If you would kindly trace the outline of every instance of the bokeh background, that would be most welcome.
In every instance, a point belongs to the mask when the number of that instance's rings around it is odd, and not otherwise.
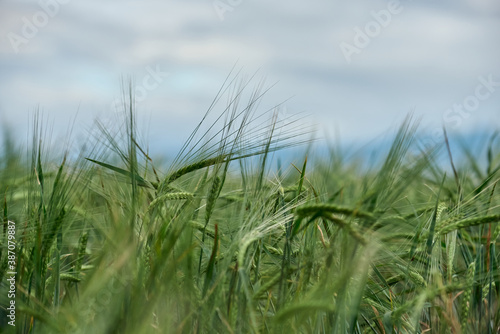
[[[27,1],[0,0],[0,121],[11,126],[25,140],[35,110],[40,110],[52,135],[65,134],[72,123],[82,137],[92,128],[94,119],[112,120],[116,115],[116,102],[121,96],[121,77],[135,79],[138,118],[153,152],[167,151],[179,146],[204,114],[225,78],[234,66],[244,75],[255,76],[255,84],[264,77],[268,86],[275,85],[267,94],[261,108],[266,109],[284,101],[282,115],[304,113],[310,121],[318,124],[318,131],[339,137],[345,142],[365,142],[400,123],[409,111],[422,118],[423,130],[432,141],[440,139],[434,134],[443,124],[452,132],[471,135],[497,129],[500,121],[500,4],[498,0],[391,1],[209,0],[172,1],[56,0]],[[474,100],[481,78],[495,82],[494,86],[480,88],[482,98]],[[459,114],[450,107],[469,102],[469,111]],[[346,45],[357,47],[357,51],[346,56]],[[370,35],[367,41],[358,35],[367,29]],[[157,71],[156,81],[149,73]]]

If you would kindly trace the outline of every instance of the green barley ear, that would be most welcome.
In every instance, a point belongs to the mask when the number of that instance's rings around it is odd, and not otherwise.
[[[455,257],[456,248],[457,240],[457,231],[453,231],[445,236],[447,253],[447,266],[448,280],[450,284],[452,281],[453,269],[453,265]]]
[[[472,293],[473,284],[476,267],[475,266],[475,262],[472,262],[469,266],[467,271],[466,282],[466,286],[463,294],[461,307],[462,309],[462,314],[461,316],[462,320],[461,325],[463,333],[467,332],[466,328],[470,306],[470,300]]]
[[[153,257],[153,253],[151,252],[151,248],[148,241],[146,241],[143,246],[142,251],[139,258],[141,262],[139,273],[140,280],[142,281],[142,287],[146,289],[147,287],[147,278],[150,277],[151,273],[151,265]]]
[[[434,243],[436,239],[435,233],[436,231],[436,225],[440,216],[442,212],[440,209],[440,202],[439,202],[441,194],[446,178],[446,173],[444,173],[440,188],[437,194],[436,202],[429,229],[429,233],[426,244],[428,261],[426,267],[426,278],[429,269],[432,265],[431,261],[433,257],[432,258]]]
[[[152,254],[151,249],[148,243],[146,242],[142,256],[143,264],[143,265],[145,269],[144,277],[149,277],[151,270],[151,258]]]
[[[219,191],[221,183],[221,180],[219,176],[215,176],[211,187],[208,194],[207,199],[205,218],[205,225],[207,225],[209,221],[213,211],[215,204],[216,201],[220,192]]]
[[[216,175],[213,181],[212,185],[207,196],[207,201],[205,215],[205,223],[202,232],[202,243],[206,242],[205,241],[207,227],[217,199],[220,193],[221,179]],[[203,252],[204,251],[200,250],[199,262],[198,267],[198,271],[201,272],[201,265],[203,256]],[[208,169],[207,172],[208,174]]]
[[[149,211],[156,206],[161,203],[165,201],[172,200],[180,200],[191,199],[195,196],[194,195],[193,193],[185,192],[177,192],[173,193],[168,193],[157,197],[152,201],[147,210],[148,211]]]
[[[61,273],[60,276],[60,280],[62,281],[66,281],[74,283],[77,283],[81,281],[81,279],[76,276],[66,273]]]
[[[397,264],[397,265],[405,274],[407,273],[409,277],[413,282],[414,284],[419,286],[420,287],[427,287],[427,283],[426,281],[421,274],[414,270],[410,268],[405,267],[401,265]]]
[[[483,286],[482,293],[482,300],[487,300],[490,293],[490,284],[486,284]],[[491,290],[495,290],[496,286],[495,282],[492,282],[491,285]]]
[[[442,235],[446,234],[452,231],[468,227],[482,225],[490,223],[496,223],[500,222],[500,215],[491,215],[487,216],[477,217],[463,219],[445,226],[438,232]]]
[[[88,233],[86,232],[80,235],[79,244],[78,250],[77,259],[75,266],[75,275],[77,278],[79,277],[83,262],[84,258],[86,254],[86,250],[88,239]]]
[[[444,211],[448,208],[447,207],[446,203],[442,202],[438,204],[436,218],[437,222],[440,222]]]
[[[182,176],[191,172],[208,167],[214,165],[218,163],[226,162],[226,156],[223,155],[203,160],[196,162],[181,168],[173,172],[166,177],[161,186],[165,186],[176,180]]]

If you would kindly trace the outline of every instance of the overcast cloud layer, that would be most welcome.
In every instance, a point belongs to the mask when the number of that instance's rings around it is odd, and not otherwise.
[[[175,144],[187,135],[206,110],[234,64],[249,76],[258,71],[256,83],[265,76],[267,85],[276,84],[267,95],[262,109],[292,98],[285,103],[285,113],[304,112],[323,129],[332,132],[337,128],[345,141],[368,140],[401,121],[408,112],[423,116],[423,124],[430,133],[444,124],[451,130],[466,133],[489,127],[498,128],[500,121],[500,2],[496,0],[414,1],[305,1],[223,0],[161,1],[45,0],[39,1],[2,0],[0,6],[0,117],[20,131],[26,131],[34,110],[39,106],[57,132],[62,132],[75,116],[78,123],[91,127],[94,117],[113,118],[115,99],[120,97],[120,76],[132,75],[137,85],[139,119],[149,127],[150,142]]]

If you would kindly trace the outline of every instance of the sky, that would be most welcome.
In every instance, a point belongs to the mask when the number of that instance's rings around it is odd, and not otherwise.
[[[242,78],[253,77],[250,88],[265,79],[265,87],[270,87],[259,108],[266,110],[281,103],[281,118],[299,113],[316,126],[321,136],[341,138],[345,142],[365,142],[395,127],[412,111],[421,122],[428,143],[439,142],[443,124],[451,132],[467,134],[499,129],[500,120],[500,2],[496,0],[393,1],[255,0],[128,1],[124,0],[44,0],[38,1],[0,0],[0,122],[9,125],[25,139],[36,109],[41,111],[43,119],[53,135],[64,134],[72,123],[82,139],[92,130],[95,118],[112,123],[116,122],[122,91],[122,78],[133,78],[133,89],[140,129],[155,150],[166,150],[180,145],[205,113],[231,70]],[[222,111],[225,105],[222,101],[217,110]]]

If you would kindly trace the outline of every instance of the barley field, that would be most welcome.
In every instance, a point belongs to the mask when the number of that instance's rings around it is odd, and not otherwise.
[[[377,162],[346,158],[346,152],[331,146],[326,154],[315,151],[311,131],[298,120],[284,124],[275,111],[256,112],[260,93],[255,92],[248,104],[238,100],[237,92],[212,123],[202,119],[175,158],[166,161],[150,156],[147,143],[140,143],[133,100],[123,112],[123,123],[116,132],[97,122],[84,150],[77,152],[54,149],[46,139],[46,131],[40,119],[34,118],[29,144],[24,148],[6,128],[0,154],[0,202],[2,218],[0,260],[0,332],[5,333],[448,333],[500,333],[500,271],[499,267],[500,189],[496,188],[500,175],[500,145],[495,132],[484,144],[486,158],[464,147],[459,154],[447,138],[433,147],[421,145],[417,120],[409,115],[393,135],[391,147],[379,149]],[[298,148],[289,163],[278,153],[294,147]],[[11,300],[15,300],[15,327],[8,316]],[[15,299],[7,297],[14,287]]]

